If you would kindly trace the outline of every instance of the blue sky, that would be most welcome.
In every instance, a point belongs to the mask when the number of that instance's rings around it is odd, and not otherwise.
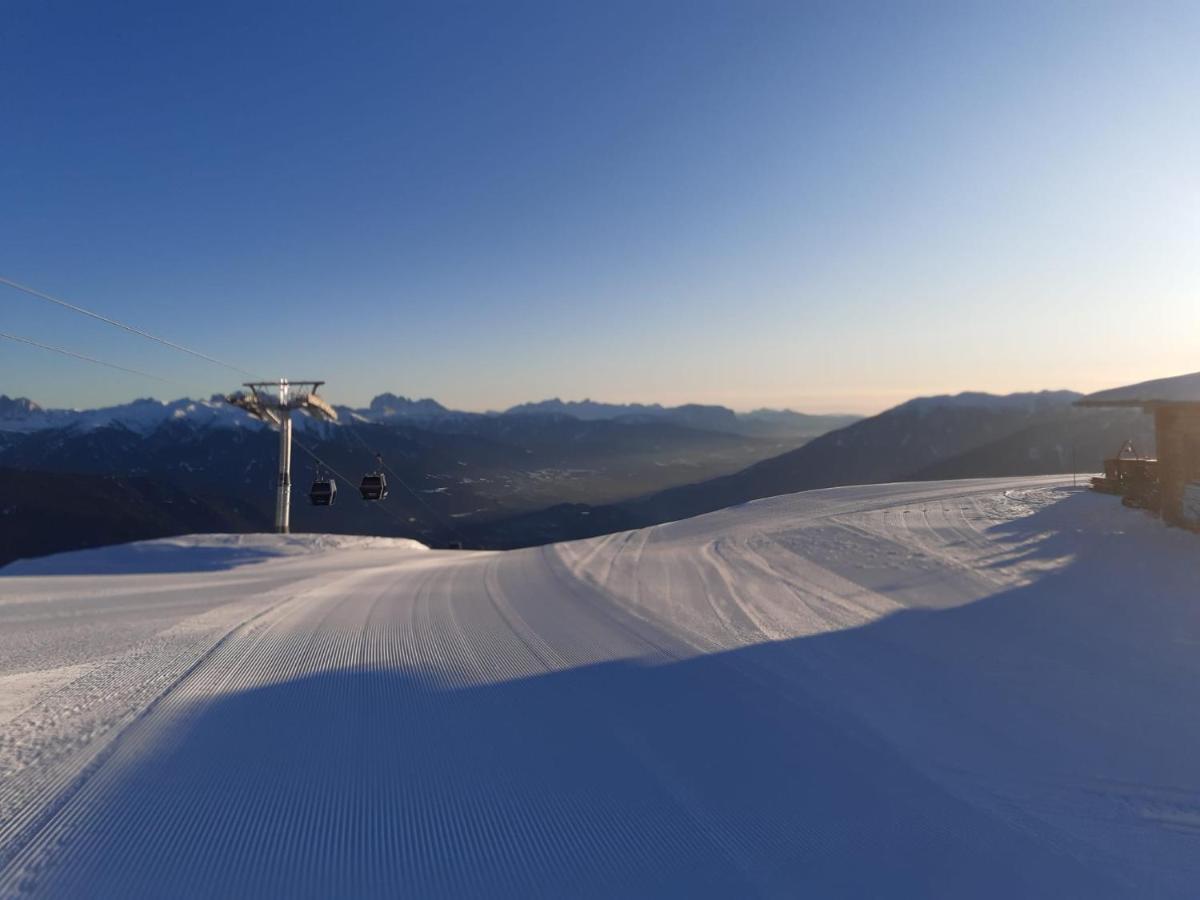
[[[269,376],[325,377],[330,399],[359,404],[385,389],[478,410],[549,396],[871,412],[920,393],[1072,387],[1084,390],[1200,369],[1200,5],[1073,3],[262,3],[74,3],[13,0],[0,30],[0,274]],[[169,386],[0,341],[0,391],[67,406],[233,390],[239,376],[0,287],[0,329],[170,377]]]

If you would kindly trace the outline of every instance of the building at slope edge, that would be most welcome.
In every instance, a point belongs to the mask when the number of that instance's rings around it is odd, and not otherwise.
[[[1200,529],[1200,372],[1186,375],[1149,381],[1129,386],[1102,391],[1083,398],[1075,405],[1091,407],[1137,407],[1154,416],[1160,498],[1160,513],[1167,523]]]

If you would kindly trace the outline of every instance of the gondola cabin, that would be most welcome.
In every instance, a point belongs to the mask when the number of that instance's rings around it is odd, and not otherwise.
[[[363,500],[368,501],[379,501],[385,499],[388,494],[388,488],[386,478],[381,472],[365,474],[360,484],[360,493]]]
[[[318,479],[313,482],[310,488],[309,497],[312,506],[331,506],[335,503],[337,494],[337,483],[332,479]]]

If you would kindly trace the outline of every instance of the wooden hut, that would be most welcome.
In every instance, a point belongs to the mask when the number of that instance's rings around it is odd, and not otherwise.
[[[1099,392],[1077,401],[1078,406],[1105,407],[1137,407],[1154,416],[1161,514],[1168,523],[1200,529],[1200,372],[1188,375],[1155,380]]]

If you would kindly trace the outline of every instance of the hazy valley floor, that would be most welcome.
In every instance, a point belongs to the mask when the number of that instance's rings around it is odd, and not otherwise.
[[[428,896],[1191,896],[1200,877],[1200,612],[1195,577],[1200,540],[1052,479],[997,479],[833,489],[764,500],[694,519],[575,543],[504,553],[435,552],[403,541],[310,536],[176,539],[19,563],[0,573],[0,895],[69,896]]]

